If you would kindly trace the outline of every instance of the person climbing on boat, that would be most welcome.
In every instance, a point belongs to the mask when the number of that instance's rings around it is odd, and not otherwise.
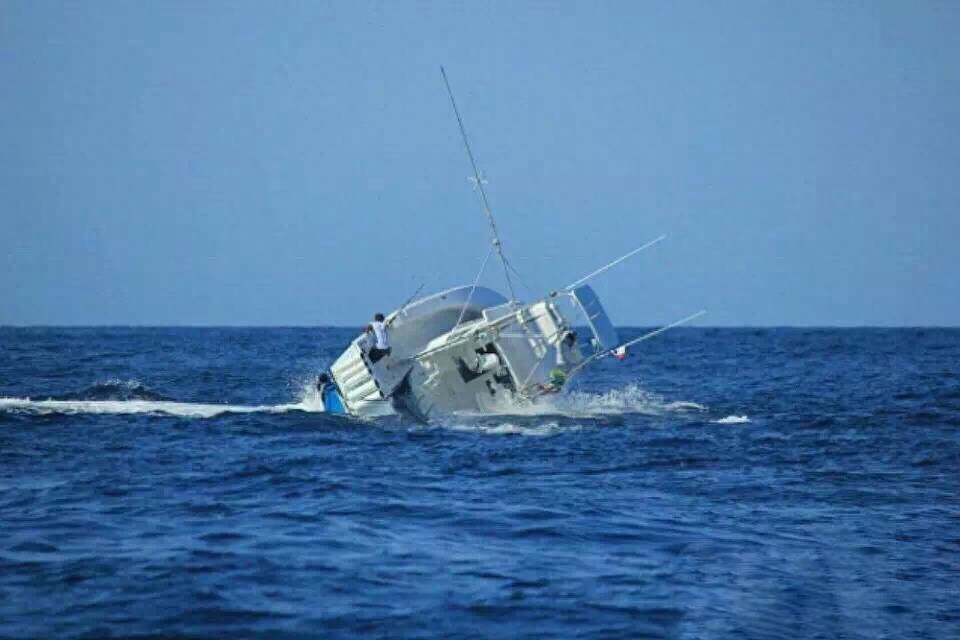
[[[579,364],[582,360],[579,350],[576,349],[577,337],[576,331],[569,330],[564,333],[563,337],[557,347],[557,354],[556,363],[558,367],[564,368],[568,368]]]
[[[365,329],[373,343],[369,349],[367,355],[372,365],[384,357],[389,356],[392,350],[389,345],[388,330],[384,321],[385,319],[383,313],[376,313],[373,321]]]
[[[568,371],[581,362],[582,358],[579,351],[576,347],[577,335],[574,330],[567,330],[557,346],[556,365],[550,372],[549,381],[538,385],[539,391],[543,394],[559,393],[567,380]]]
[[[556,367],[550,371],[550,378],[548,382],[537,385],[538,388],[541,394],[545,395],[560,392],[567,379],[567,374],[564,368]]]

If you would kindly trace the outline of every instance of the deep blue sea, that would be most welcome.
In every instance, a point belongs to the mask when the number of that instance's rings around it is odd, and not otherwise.
[[[960,638],[960,329],[678,329],[644,344],[622,363],[607,359],[581,377],[577,387],[540,410],[507,416],[453,416],[425,426],[391,415],[367,422],[321,414],[309,384],[354,335],[350,329],[260,328],[0,328],[0,638],[151,637],[242,638]]]

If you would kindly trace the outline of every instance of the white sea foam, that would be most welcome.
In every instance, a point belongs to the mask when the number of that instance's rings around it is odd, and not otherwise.
[[[116,377],[112,378],[109,378],[95,382],[94,386],[107,386],[124,387],[128,389],[133,390],[144,387],[143,383],[139,380],[135,378],[130,378],[125,380]]]
[[[33,400],[29,398],[0,398],[0,411],[29,413],[36,415],[63,414],[118,414],[123,415],[144,414],[165,415],[188,418],[210,418],[229,413],[285,413],[291,411],[302,411],[306,412],[319,411],[316,407],[306,402],[278,405],[246,405],[186,403],[167,401],[133,400]]]
[[[523,425],[510,422],[505,422],[498,424],[467,424],[459,423],[444,427],[453,431],[482,433],[488,435],[516,435],[538,437],[550,436],[562,432],[579,431],[582,427],[578,425],[561,426],[556,422],[548,422],[532,425]]]
[[[579,424],[560,424],[556,421],[546,421],[535,424],[524,424],[526,418],[547,418],[559,416],[584,420],[630,414],[656,416],[706,411],[706,407],[698,403],[686,401],[665,401],[661,396],[644,390],[637,383],[602,393],[575,392],[543,397],[533,404],[506,407],[496,415],[514,419],[490,425],[490,414],[481,414],[469,412],[459,413],[442,420],[430,421],[455,431],[474,432],[493,435],[549,436],[559,433],[582,430],[583,426]]]
[[[716,420],[711,421],[716,424],[742,424],[751,422],[750,418],[746,415],[730,415],[723,418]]]
[[[310,378],[304,378],[297,381],[300,387],[300,401],[294,405],[283,405],[286,406],[296,406],[300,410],[310,412],[324,412],[324,406],[322,398],[316,386],[316,379],[312,377]]]
[[[592,393],[577,391],[555,396],[546,396],[534,404],[517,412],[523,415],[541,415],[558,414],[576,417],[587,417],[629,414],[641,414],[654,416],[672,413],[681,413],[707,410],[704,406],[695,402],[683,401],[666,402],[660,395],[644,390],[637,384],[631,384],[619,389],[613,389],[604,393]]]

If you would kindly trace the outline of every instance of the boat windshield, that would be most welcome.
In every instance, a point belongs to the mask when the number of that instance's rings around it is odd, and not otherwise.
[[[583,285],[573,290],[571,295],[582,313],[602,350],[607,350],[615,348],[620,344],[617,332],[605,311],[596,294],[589,285]]]

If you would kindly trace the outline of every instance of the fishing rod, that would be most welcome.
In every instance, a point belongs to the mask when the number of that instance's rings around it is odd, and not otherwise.
[[[503,267],[504,273],[511,297],[511,306],[516,306],[517,298],[510,275],[507,261],[504,255],[498,230],[487,196],[483,187],[484,181],[469,144],[468,137],[444,68],[441,64],[440,69],[458,124],[464,146],[474,174],[472,178],[480,195],[482,207],[489,223],[494,240],[494,244]]]
[[[416,297],[425,286],[426,283],[424,281],[413,293],[401,306],[393,315],[390,319],[385,326],[389,328],[389,327],[414,300]]]

